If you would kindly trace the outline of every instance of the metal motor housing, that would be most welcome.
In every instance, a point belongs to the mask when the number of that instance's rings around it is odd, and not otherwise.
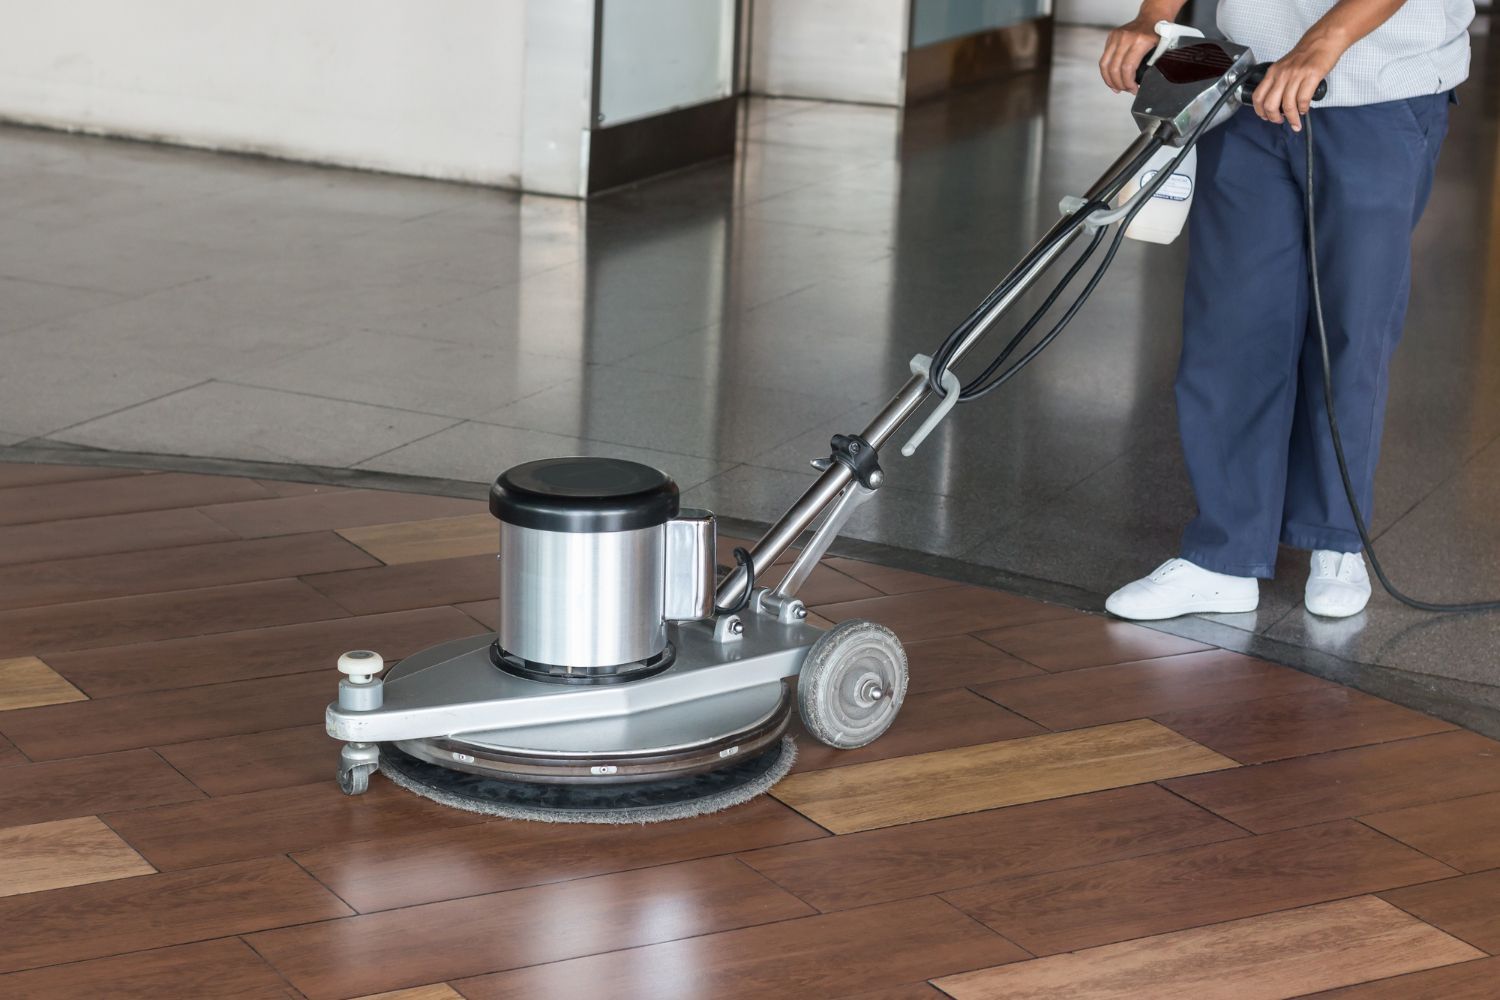
[[[681,511],[677,484],[661,471],[639,463],[610,458],[574,457],[529,462],[501,473],[490,491],[490,510],[500,523],[498,652],[529,675],[575,681],[616,679],[670,663],[666,622],[711,618],[714,583],[714,519],[705,511]]]

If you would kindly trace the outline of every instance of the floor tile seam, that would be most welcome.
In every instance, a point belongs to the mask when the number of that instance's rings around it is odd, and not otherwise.
[[[132,594],[87,599],[80,601],[69,601],[35,607],[0,609],[0,615],[23,612],[34,612],[75,607],[79,605],[115,601],[136,600],[173,594],[181,594],[278,583],[299,583],[311,587],[299,577],[282,576],[234,583],[182,588],[139,594]],[[51,653],[83,652],[115,647],[121,645],[135,645],[144,643],[114,643],[113,645],[95,646],[73,649],[50,648]],[[173,635],[163,639],[144,641],[148,642],[169,641],[176,639],[225,634],[221,632],[203,632],[184,635]],[[314,622],[335,620],[336,616],[282,624],[310,624]],[[358,568],[331,572],[359,572]],[[371,570],[386,568],[382,566],[362,567]],[[354,612],[349,612],[347,616],[364,617]],[[30,654],[42,658],[42,653],[38,651]],[[248,629],[234,628],[225,631],[243,631]],[[263,627],[281,627],[274,624]],[[306,575],[322,575],[320,572]]]
[[[764,919],[711,931],[692,932],[624,947],[579,953],[560,958],[495,969],[440,980],[452,986],[456,980],[469,980],[570,962],[635,951],[664,945],[668,945],[726,934],[740,932],[800,920],[814,919],[824,915],[815,911],[801,916]],[[420,906],[441,905],[449,900],[438,901],[364,913],[356,912],[350,915],[315,920],[269,928],[258,931],[242,932],[240,936],[269,964],[275,965],[271,958],[262,953],[249,938],[259,935],[330,924],[336,921],[356,919],[394,913]],[[460,898],[468,901],[536,887],[524,887],[516,890],[506,890]],[[414,987],[395,987],[401,989]]]
[[[561,435],[556,432],[533,427],[527,427],[516,424],[500,423],[493,419],[468,418],[464,422],[497,429],[519,431],[527,433],[540,433],[561,437],[573,437],[582,442],[589,444],[597,444],[651,451],[670,456],[677,456],[720,465],[744,464],[744,459],[726,456],[718,457],[697,453],[672,451],[658,446],[579,435]]]
[[[774,891],[785,894],[806,908],[807,912],[798,917],[786,918],[782,919],[799,919],[803,917],[821,916],[824,912],[792,890],[778,883],[767,874],[752,866],[741,855],[745,852],[737,851],[724,855]],[[783,845],[767,845],[771,847],[785,846]],[[830,838],[814,838],[824,840]]]
[[[1277,617],[1262,629],[1258,622],[1250,628],[1240,630],[1248,632],[1253,635],[1267,635],[1281,625],[1289,621],[1295,615],[1305,607],[1303,601],[1292,601],[1285,612]],[[1219,622],[1233,628],[1240,628],[1233,623]],[[1194,618],[1202,618],[1202,615],[1194,614]]]
[[[107,309],[128,305],[154,294],[173,290],[198,281],[207,280],[209,276],[201,276],[183,282],[137,294],[115,292],[78,286],[58,285],[47,282],[37,282],[32,279],[16,278],[11,280],[28,281],[36,284],[113,296],[112,300],[27,324],[15,329],[0,334],[0,343],[11,337],[36,331],[42,328],[79,319]]]
[[[1325,821],[1301,827],[1256,833],[1239,828],[1245,835],[1231,835],[1177,847],[1154,850],[1106,861],[1093,861],[1004,877],[964,886],[956,886],[934,892],[939,896],[1054,875],[1135,863],[1140,861],[1169,858],[1174,855],[1217,848],[1248,848],[1255,842],[1279,837],[1285,834],[1302,833],[1322,827],[1355,826],[1378,833],[1352,817]],[[1466,874],[1388,835],[1380,834],[1380,838],[1399,849],[1409,851],[1448,870],[1450,874],[1434,879],[1390,885],[1383,888],[1366,890],[1352,895],[1369,895],[1449,880]],[[1237,826],[1230,821],[1223,820],[1230,825]]]
[[[110,289],[53,281],[20,275],[8,272],[0,272],[0,279],[61,290],[85,292],[115,296],[118,301],[103,304],[106,306],[120,304],[120,302],[132,298],[129,294]],[[10,332],[15,334],[49,322],[56,322],[60,320],[52,319],[40,324],[31,324]]]
[[[66,443],[55,437],[97,421],[107,419],[203,386],[214,382],[211,377],[160,394],[147,399],[126,405],[104,413],[92,416],[65,426],[34,435],[19,443],[23,446],[30,442],[37,441],[49,443]]]
[[[356,470],[369,463],[374,462],[403,448],[421,443],[470,421],[459,418],[443,417],[450,422],[430,432],[402,442],[346,464],[340,468],[351,470]]]
[[[243,501],[228,501],[221,503],[201,505],[192,509],[203,515],[219,527],[234,534],[233,538],[220,539],[223,541],[248,541],[288,537],[325,532],[332,532],[378,561],[378,556],[348,538],[343,532],[421,524],[440,521],[448,521],[483,514],[481,509],[468,514],[448,514],[425,517],[410,517],[402,520],[290,530],[277,529],[268,534],[239,535],[235,527],[223,521],[213,513],[213,509],[243,503],[261,502],[261,497]],[[302,498],[298,496],[271,496],[263,499],[270,500],[297,500]],[[347,492],[364,492],[362,487],[350,487]],[[407,563],[390,564],[380,560],[385,565],[406,565]],[[441,560],[415,560],[415,562],[428,562]],[[0,499],[3,499],[3,490],[0,490]],[[210,544],[206,543],[187,543],[192,544]],[[117,553],[101,553],[107,555]],[[336,494],[322,494],[329,496]]]
[[[292,726],[276,726],[246,730],[238,730],[206,736],[197,736],[165,742],[152,742],[143,744],[117,747],[69,756],[33,758],[28,758],[31,764],[55,764],[115,754],[145,751],[155,753],[158,749],[223,738],[256,736],[316,724],[317,719],[311,721]],[[267,677],[225,681],[176,689],[167,689],[163,692],[144,692],[146,696],[159,693],[175,694],[179,691],[191,691],[211,687],[253,682],[259,680],[282,680],[288,677],[298,677],[310,675],[312,671],[288,675],[272,675]],[[97,699],[88,698],[88,703],[106,704],[135,695],[121,695]],[[0,735],[4,735],[19,750],[19,744],[0,727]],[[85,704],[85,702],[70,702],[61,704],[77,706]],[[0,712],[0,726],[4,725],[4,714]],[[21,709],[16,711],[31,711],[31,709]],[[208,796],[212,798],[220,798],[225,796]],[[157,806],[148,806],[143,808],[157,808]],[[58,706],[37,706],[41,707],[60,707]],[[294,785],[280,787],[299,787]]]
[[[1446,737],[1456,734],[1465,734],[1483,739],[1489,742],[1497,742],[1472,730],[1459,726],[1453,728],[1431,733],[1417,734],[1357,747],[1339,748],[1254,764],[1244,765],[1240,768],[1234,769],[1243,771],[1252,768],[1261,768],[1290,764],[1294,762],[1311,760],[1330,757],[1337,754],[1348,754],[1407,743]],[[1485,792],[1471,793],[1448,799],[1435,799],[1411,803],[1407,806],[1393,808],[1402,809],[1417,806],[1457,800],[1500,791],[1500,781],[1495,788]],[[1378,812],[1393,811],[1389,809],[1383,809]],[[1369,815],[1367,812],[1359,815]]]
[[[1477,958],[1500,956],[1500,952],[1492,951],[1481,946],[1461,935],[1419,915],[1387,897],[1388,893],[1397,892],[1407,888],[1415,888],[1432,883],[1422,883],[1415,886],[1408,886],[1384,890],[1372,895],[1406,915],[1432,929],[1474,949],[1482,954]],[[1449,878],[1437,881],[1449,881]]]
[[[455,423],[464,422],[467,418],[458,417],[448,414],[363,400],[352,400],[340,397],[324,395],[303,390],[291,389],[257,384],[240,380],[234,377],[212,377],[199,384],[215,384],[302,397],[330,402],[377,408],[413,415],[453,421]],[[287,462],[278,464],[299,465],[305,463]]]
[[[137,878],[151,875],[168,874],[163,869],[152,861],[116,827],[109,820],[106,812],[88,814],[100,823],[147,866],[152,870],[132,877]],[[196,789],[201,792],[190,780],[167,761],[161,761]]]
[[[1241,921],[1247,921],[1310,910],[1319,907],[1365,899],[1379,900],[1430,928],[1478,950],[1486,957],[1492,954],[1453,933],[1415,915],[1384,898],[1384,893],[1397,891],[1408,886],[1360,892],[1272,909],[1213,920],[1178,928],[1134,935],[1134,936],[1034,955],[1037,960],[1042,960],[1077,954],[1081,952],[1150,940],[1155,938],[1224,926]]]
[[[967,635],[998,651],[1044,672],[1040,676],[1060,676],[1107,667],[1121,666],[1126,664],[1143,663],[1185,655],[1215,652],[1238,652],[1208,643],[1201,643],[1210,648],[1149,656],[1078,666],[1050,668],[1028,659],[1019,653],[1006,649],[990,639],[986,639],[978,631]],[[1039,622],[981,630],[990,633],[1012,629],[1022,629],[1049,623],[1049,621]],[[1108,622],[1135,625],[1134,621],[1127,623],[1110,616],[1092,616]],[[1018,680],[1023,678],[1005,678],[1004,680]],[[1165,632],[1157,632],[1163,635],[1172,635]],[[1057,621],[1067,619],[1053,619]]]
[[[764,207],[788,196],[800,193],[803,189],[799,188],[782,192],[747,203],[737,211],[746,219],[757,222],[794,226],[819,232],[827,232],[878,239],[887,238],[892,234],[895,228],[894,222],[889,226],[878,229],[854,229],[847,226],[824,223],[813,223],[797,222],[779,218],[768,217],[764,212],[756,213],[755,209]]]
[[[292,851],[286,851],[276,856],[283,857],[295,866],[307,877],[326,891],[335,898],[351,912],[344,916],[355,916],[360,915],[361,911],[346,899],[332,886],[319,877],[299,860]],[[173,869],[176,870],[194,870],[190,869]]]
[[[1355,816],[1347,818],[1349,822],[1357,823],[1385,839],[1417,853],[1446,868],[1451,874],[1430,881],[1442,881],[1452,878],[1475,873],[1464,870],[1449,862],[1445,861],[1420,847],[1410,843],[1391,833],[1379,829],[1367,821],[1366,816]]]
[[[1371,530],[1372,540],[1381,540],[1416,512],[1425,502],[1447,486],[1462,478],[1478,460],[1485,450],[1500,440],[1500,431],[1476,446],[1472,454],[1465,456],[1464,460],[1408,506],[1389,523],[1378,531]]]
[[[860,902],[852,905],[819,910],[824,913],[839,913],[870,906],[931,896],[936,896],[953,905],[945,898],[948,894],[1001,885],[1030,878],[1072,872],[1109,865],[1162,857],[1187,850],[1246,841],[1270,834],[1255,834],[1227,820],[1222,820],[1236,831],[1211,839],[1176,847],[1163,847],[1113,859],[1109,861],[1081,860],[1076,863],[1022,872],[936,889],[923,890],[909,896],[905,895],[873,902]],[[985,810],[927,819],[838,835],[845,839],[886,832],[904,827],[912,827],[964,817],[971,817],[1034,805],[1058,802],[1154,783],[1141,783],[1133,786],[1115,786],[1111,788]],[[1188,803],[1218,821],[1223,819],[1194,803]],[[798,846],[793,844],[773,845],[765,850]],[[804,843],[815,843],[834,838],[818,838]]]
[[[881,486],[878,492],[887,492],[895,494],[901,494],[913,499],[938,499],[950,502],[965,503],[965,497],[957,494],[937,493],[888,482]],[[794,469],[761,464],[754,460],[739,462],[741,466],[754,470],[782,475],[796,475],[802,472],[802,468]],[[802,431],[789,441],[810,431]],[[887,568],[901,568],[894,565]],[[764,454],[758,457],[763,458]]]
[[[1049,730],[1011,710],[999,705],[968,688],[950,688],[947,692],[963,691],[983,699],[988,705],[997,707],[1039,727],[1043,731],[998,739],[979,739],[973,742],[965,742],[947,745],[932,750],[883,758],[845,763],[836,763],[794,771],[793,774],[820,774],[865,764],[892,763],[919,755],[1011,743],[1018,740],[1050,735],[1058,735],[1057,731]],[[945,692],[932,691],[924,694],[936,694]],[[809,822],[817,822],[808,816]],[[838,836],[846,836],[850,834],[834,834]]]
[[[817,428],[807,428],[791,433],[788,437],[778,439],[772,444],[745,461],[747,465],[790,474],[791,469],[778,469],[774,466],[763,464],[761,459],[769,459],[778,449],[789,446],[796,439],[815,432]],[[849,402],[848,406],[839,410],[828,418],[817,422],[821,426],[848,423],[851,427],[850,434],[862,433],[851,429],[854,422],[845,420],[875,401],[868,399],[852,401],[847,397],[838,397],[840,401]],[[814,398],[829,398],[827,397],[815,397],[807,393],[797,393]],[[813,456],[820,458],[824,456]]]
[[[335,570],[313,570],[299,575],[313,575],[328,572],[383,568],[387,565],[376,556],[343,536],[337,528],[315,528],[248,537],[237,537],[172,543],[143,548],[28,560],[0,564],[0,576],[13,567],[43,567],[120,557],[122,561],[140,559],[159,553],[174,553],[182,550],[214,545],[240,544],[328,535],[336,537],[365,556],[376,561],[376,565],[347,567]],[[203,514],[220,527],[231,529],[214,519],[199,507],[178,507],[155,510],[123,512],[148,514],[190,510]],[[22,527],[43,524],[64,524],[68,521],[88,518],[66,518],[50,521],[28,522],[0,527]],[[57,606],[53,604],[0,607],[0,611]],[[173,587],[173,591],[235,585],[231,584],[204,584],[198,588]],[[163,591],[139,591],[117,596],[145,596]],[[283,574],[265,579],[273,580],[296,579]],[[251,583],[266,582],[259,577],[235,582]],[[259,502],[260,497],[230,502]],[[82,603],[78,601],[65,601],[60,604]],[[290,499],[294,498],[268,497],[267,499]],[[104,597],[83,600],[111,599]],[[391,523],[421,523],[415,521]]]
[[[72,649],[44,648],[25,655],[30,655],[47,662],[49,656],[55,657],[86,653],[101,654],[107,651],[181,641],[208,639],[217,636],[225,636],[246,632],[258,632],[272,629],[319,625],[393,613],[400,614],[419,611],[437,610],[454,606],[450,605],[433,605],[428,607],[407,609],[400,609],[394,612],[385,612],[374,615],[359,615],[350,613],[345,615],[279,624],[230,629],[223,632],[212,632],[117,644],[112,646],[97,646],[80,649]],[[99,696],[88,695],[90,701],[102,701],[139,694],[149,694],[157,692],[183,690],[223,683],[228,683],[232,681],[210,681],[200,684],[191,684],[123,691],[119,693]],[[251,680],[293,676],[312,671],[293,670],[286,673],[273,673],[241,678],[236,680]],[[288,579],[302,582],[294,578],[283,578],[270,581],[252,581],[252,583],[275,582],[283,582]],[[366,567],[372,569],[377,569],[385,567]],[[67,605],[55,605],[52,607],[62,607]]]
[[[281,969],[267,959],[247,940],[248,934],[253,932],[243,932],[233,937],[257,960],[274,974],[281,982],[288,993],[288,998],[299,998],[299,1000],[306,1000],[307,995],[294,985]]]
[[[975,695],[996,706],[1040,728],[1043,732],[1030,735],[1031,737],[1056,734],[1070,730],[1056,730],[1031,717],[1021,710],[1004,705],[993,697],[979,690],[973,685],[966,685],[956,690],[963,690]],[[1052,676],[1049,674],[1044,674],[1040,676]],[[1014,737],[1017,739],[1030,737]],[[1090,727],[1076,727],[1081,729]]]
[[[929,896],[936,900],[957,914],[966,921],[991,934],[1020,951],[1024,957],[1008,964],[1015,964],[1037,958],[1035,954],[1010,937],[954,904],[951,900],[947,899],[943,893],[934,893]],[[916,898],[930,898],[925,896]]]
[[[1314,1000],[1319,997],[1324,997],[1332,990],[1351,989],[1364,986],[1374,986],[1409,979],[1429,972],[1489,961],[1496,957],[1486,954],[1482,954],[1475,957],[1445,964],[1398,973],[1372,980],[1367,980],[1338,987],[1333,987],[1328,990],[1316,990],[1311,993],[1298,994],[1285,1000]]]
[[[1446,725],[1446,729],[1419,735],[1436,735],[1440,732],[1463,730],[1461,726],[1417,709],[1409,708],[1382,696],[1363,691],[1341,683],[1312,675],[1287,665],[1264,660],[1275,667],[1323,682],[1324,684],[1270,694],[1258,694],[1248,698],[1233,698],[1220,702],[1169,709],[1171,713],[1189,712],[1230,706],[1297,697],[1310,698],[1329,698],[1348,691],[1390,707],[1400,708],[1419,716]],[[1137,661],[1125,661],[1110,666],[1120,666],[1131,663],[1151,663],[1158,659],[1170,659],[1177,656],[1194,655],[1220,651],[1239,656],[1251,656],[1234,650],[1216,649],[1171,655]],[[1392,742],[1389,740],[1376,740],[1372,743]],[[1093,668],[1078,668],[1074,673]],[[1298,753],[1297,757],[1309,755]],[[1415,738],[1408,736],[1397,739]]]
[[[486,891],[468,892],[441,898],[402,903],[390,906],[361,909],[346,901],[355,916],[370,916],[457,901],[469,900],[515,892],[567,885],[592,879],[642,872],[711,860],[732,860],[746,867],[778,889],[783,891],[809,906],[812,912],[805,916],[818,915],[821,911],[746,863],[739,855],[753,851],[784,847],[813,841],[832,839],[828,837],[815,837],[786,841],[755,848],[737,848],[652,864],[629,864],[625,867],[611,870],[549,879]],[[311,869],[306,869],[298,856],[305,856],[348,844],[370,843],[400,838],[387,835],[374,835],[361,840],[346,840],[304,848],[297,848],[284,853],[312,875]],[[485,819],[463,825],[443,828],[439,831],[424,831],[428,833],[478,829],[504,822],[500,819]],[[308,787],[321,781],[295,786],[281,786],[285,788]],[[208,867],[226,862],[211,862],[197,867]],[[424,832],[417,832],[414,836],[421,836]],[[808,824],[816,826],[809,819]],[[236,794],[255,794],[248,792]]]
[[[1197,802],[1168,786],[1167,782],[1176,779],[1158,779],[1151,784],[1177,799],[1185,803],[1193,809],[1200,811],[1217,820],[1230,825],[1240,832],[1241,836],[1231,839],[1242,839],[1262,836],[1266,832],[1281,832],[1279,831],[1267,831],[1259,833],[1239,823],[1228,816],[1218,813],[1201,803]],[[1319,824],[1313,823],[1305,826],[1314,826]],[[1303,827],[1294,827],[1293,829],[1300,829]],[[1240,767],[1249,766],[1241,764]]]
[[[240,934],[226,934],[220,936],[170,944],[166,944],[132,951],[113,953],[109,955],[78,959],[74,959],[48,965],[34,966],[5,973],[0,973],[0,985],[8,976],[43,971],[62,970],[86,965],[90,963],[135,956],[144,956],[179,948],[224,941],[239,941],[247,946]]]
[[[1013,523],[1012,530],[1021,527],[1024,521],[1041,512],[1042,508],[1054,504],[1092,479],[1107,472],[1117,465],[1128,460],[1135,448],[1150,445],[1150,442],[1142,442],[1133,446],[1129,445],[1068,485],[1027,502]],[[977,543],[960,554],[959,558],[967,562],[972,562],[971,557],[1001,537],[1007,529],[1001,528],[985,536]]]
[[[1360,814],[1358,818],[1362,821],[1397,812],[1406,812],[1412,809],[1421,808],[1438,805],[1455,805],[1475,799],[1493,797],[1500,801],[1500,787],[1493,790],[1464,795],[1431,803],[1424,803],[1411,806],[1403,806],[1378,810],[1374,812]]]

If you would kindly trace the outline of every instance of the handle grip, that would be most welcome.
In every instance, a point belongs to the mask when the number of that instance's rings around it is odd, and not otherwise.
[[[1254,65],[1241,82],[1241,92],[1248,97],[1262,81],[1273,64],[1267,62]],[[1326,97],[1328,90],[1327,80],[1322,80],[1318,85],[1313,94],[1313,100],[1321,100]]]
[[[1255,65],[1242,80],[1240,84],[1242,95],[1248,97],[1263,80],[1266,74],[1273,64],[1268,62]],[[1150,55],[1138,65],[1135,74],[1135,80],[1138,85],[1143,82],[1145,74],[1150,65]],[[1323,79],[1318,85],[1313,94],[1313,101],[1325,99],[1328,90],[1327,81]]]

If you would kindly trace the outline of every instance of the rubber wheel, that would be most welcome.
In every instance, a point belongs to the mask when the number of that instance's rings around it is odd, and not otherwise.
[[[885,733],[895,719],[904,700],[908,684],[907,658],[899,640],[889,628],[870,621],[852,620],[841,623],[818,639],[807,654],[798,678],[798,710],[805,728],[824,745],[840,749],[852,749],[866,746]]]
[[[337,778],[339,787],[347,795],[358,795],[366,792],[369,785],[369,778],[375,767],[371,764],[360,764],[346,770],[341,765]]]

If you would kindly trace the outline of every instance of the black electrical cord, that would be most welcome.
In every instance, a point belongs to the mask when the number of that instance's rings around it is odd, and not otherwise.
[[[732,551],[738,567],[744,569],[746,576],[746,583],[740,600],[733,607],[726,607],[715,604],[714,610],[717,615],[734,614],[744,610],[749,604],[755,589],[755,570],[754,563],[751,553],[743,547],[737,547]]]
[[[1077,297],[1058,321],[1040,340],[1009,368],[982,384],[971,383],[966,387],[967,397],[961,397],[960,402],[981,398],[1011,379],[1054,341],[1078,313],[1097,287],[1121,246],[1125,234],[1134,218],[1150,201],[1185,159],[1202,134],[1210,127],[1218,113],[1238,89],[1231,86],[1222,94],[1184,143],[1181,151],[1167,164],[1159,169],[1153,178],[1138,193],[1130,209],[1117,224],[1117,230],[1103,259]],[[1097,236],[1078,263],[1089,258],[1097,244]],[[1002,356],[1008,355],[1019,341],[1019,335],[1002,351]],[[1003,356],[987,367],[986,374],[992,372],[1003,360]],[[1056,298],[1055,292],[1047,301],[1041,311],[1045,311]],[[1023,334],[1029,330],[1039,316],[1035,316],[1023,329]],[[1076,271],[1071,270],[1063,279],[1064,286]]]
[[[959,402],[966,402],[981,398],[1011,379],[1055,340],[1078,313],[1097,287],[1118,251],[1129,225],[1179,167],[1203,133],[1212,125],[1219,112],[1240,90],[1232,85],[1221,94],[1195,129],[1185,140],[1179,153],[1141,188],[1128,212],[1118,223],[1118,228],[1105,256],[1075,300],[1048,333],[1011,366],[998,374],[994,374],[1052,305],[1098,245],[1103,228],[1046,299],[1041,307],[981,373],[961,389]],[[983,303],[959,328],[949,335],[933,358],[928,375],[929,386],[937,387],[956,347],[986,308]],[[1101,202],[1090,202],[1079,209],[1066,221],[1071,224],[1056,231],[1055,239],[1046,242],[1037,251],[1045,251],[1083,222],[1090,213],[1109,207]],[[1134,176],[1160,147],[1159,141],[1142,152],[1119,177]],[[997,300],[1025,268],[1024,262],[985,301]],[[1038,252],[1032,252],[1026,261],[1034,260]]]
[[[1319,276],[1315,216],[1313,115],[1305,112],[1303,119],[1306,148],[1306,161],[1304,199],[1309,275],[1315,327],[1319,343],[1325,411],[1342,484],[1356,528],[1373,572],[1385,590],[1398,601],[1419,610],[1438,613],[1470,613],[1500,610],[1500,601],[1485,601],[1465,603],[1438,603],[1425,601],[1408,596],[1391,582],[1380,563],[1359,505],[1348,467],[1339,431],[1334,398],[1331,360],[1323,308]]]
[[[941,398],[946,394],[941,382],[941,376],[948,368],[952,355],[960,344],[998,301],[1011,291],[1034,262],[1052,250],[1084,224],[1086,217],[1095,211],[1109,209],[1107,199],[1112,198],[1125,183],[1124,179],[1136,175],[1163,144],[1159,139],[1147,145],[1123,168],[1117,170],[1115,175],[1120,179],[1112,188],[1101,193],[1104,200],[1088,201],[1066,217],[1045,236],[1040,244],[1032,248],[1010,272],[945,339],[933,356],[927,379],[930,389]],[[1029,329],[1040,317],[1034,316]]]
[[[960,401],[977,398],[989,390],[984,385],[1001,367],[1051,308],[1087,262],[1102,241],[1106,229],[1099,228],[1090,243],[1034,313],[1005,346],[985,370],[960,389]]]

